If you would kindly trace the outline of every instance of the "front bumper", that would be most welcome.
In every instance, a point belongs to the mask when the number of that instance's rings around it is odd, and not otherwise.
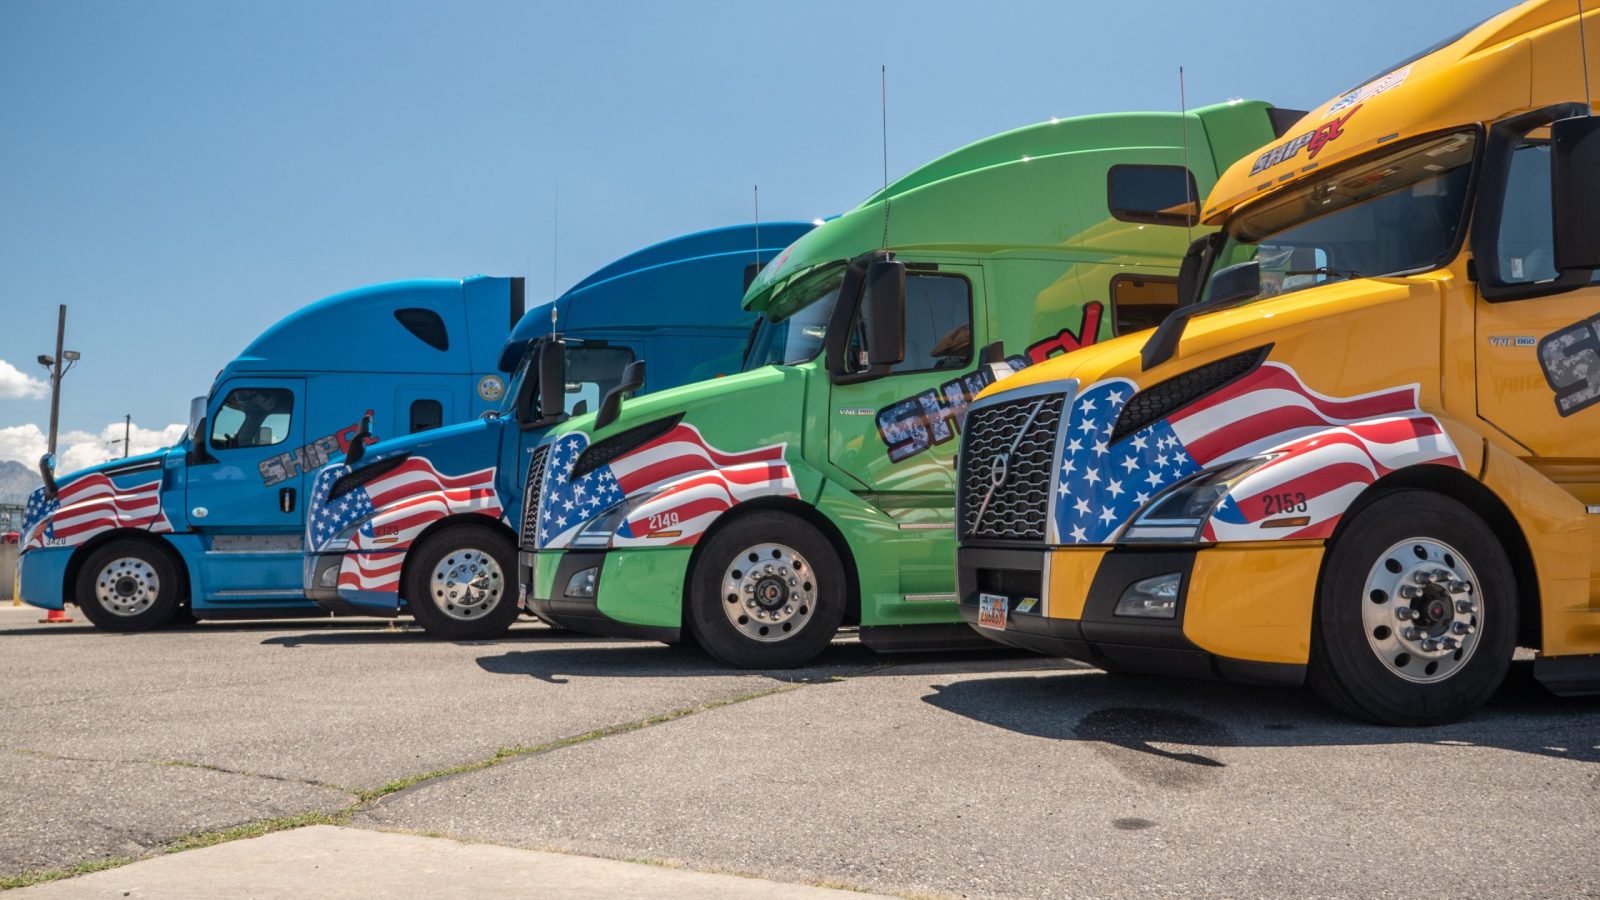
[[[1297,685],[1303,682],[1309,647],[1310,613],[1321,547],[1253,549],[1254,556],[1241,555],[1242,548],[1093,548],[1021,549],[963,546],[957,552],[959,605],[964,619],[984,636],[1007,645],[1080,661],[1115,671],[1156,673],[1264,684]],[[1175,616],[1167,620],[1116,616],[1115,606],[1128,587],[1141,580],[1176,573],[1181,577]],[[1004,631],[978,625],[979,593],[1006,595],[1011,608]],[[1250,574],[1278,570],[1275,576],[1251,582]],[[1037,598],[1030,610],[1026,598]]]
[[[683,585],[691,548],[673,549],[671,548],[547,551],[523,551],[519,553],[519,580],[526,592],[527,610],[550,624],[600,636],[650,640],[675,643],[681,639]],[[587,569],[596,569],[592,597],[570,596],[565,588],[575,576]]]
[[[398,592],[354,590],[338,587],[339,573],[349,554],[341,552],[306,554],[304,566],[304,593],[320,607],[336,614],[347,615],[391,617],[400,615],[403,608]]]
[[[59,547],[33,547],[19,554],[17,562],[16,596],[26,603],[38,608],[57,610],[64,608],[65,574],[75,547],[63,546]]]

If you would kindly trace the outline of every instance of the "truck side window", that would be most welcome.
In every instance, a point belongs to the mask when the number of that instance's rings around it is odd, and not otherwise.
[[[1115,219],[1135,223],[1183,226],[1196,224],[1200,198],[1192,172],[1181,166],[1145,165],[1113,165],[1108,172],[1108,209]]]
[[[972,360],[971,284],[963,276],[909,273],[906,282],[905,327],[905,359],[890,370],[894,373],[964,369]]]
[[[1178,283],[1176,278],[1155,276],[1119,274],[1110,280],[1109,293],[1115,324],[1115,334],[1121,335],[1155,327],[1178,305]]]
[[[626,347],[589,347],[569,345],[567,352],[567,412],[572,415],[597,409],[601,398],[620,383],[623,369],[636,359],[633,351]]]
[[[1508,283],[1526,284],[1555,278],[1551,185],[1550,155],[1548,143],[1528,141],[1513,151],[1497,245],[1501,277]]]
[[[410,432],[415,433],[443,426],[443,410],[441,401],[433,399],[418,399],[411,404],[409,416],[410,420]]]
[[[229,393],[215,414],[211,434],[211,446],[217,449],[270,446],[285,441],[289,434],[294,400],[292,391],[280,388],[236,388]]]
[[[395,317],[408,331],[428,345],[440,351],[447,351],[449,347],[448,335],[444,320],[433,310],[421,308],[404,308],[394,311]]]

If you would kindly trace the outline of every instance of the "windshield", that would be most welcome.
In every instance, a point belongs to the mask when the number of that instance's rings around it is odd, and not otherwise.
[[[1281,198],[1237,214],[1229,222],[1224,243],[1211,268],[1212,280],[1221,269],[1254,259],[1261,265],[1261,293],[1252,299],[1258,300],[1336,280],[1427,271],[1445,263],[1457,245],[1464,220],[1476,134],[1461,131],[1371,159],[1323,179],[1289,191]],[[1213,281],[1208,281],[1201,303],[1209,301]]]
[[[791,365],[815,358],[822,348],[828,322],[834,308],[847,265],[840,260],[807,274],[776,292],[762,317],[758,321],[741,371],[748,371],[768,365]]]

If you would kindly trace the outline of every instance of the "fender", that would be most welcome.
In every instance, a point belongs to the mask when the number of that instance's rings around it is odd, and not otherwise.
[[[1073,397],[1056,479],[1063,495],[1077,500],[1056,505],[1053,524],[1063,543],[1106,543],[1116,541],[1125,524],[1174,494],[1249,459],[1260,463],[1226,483],[1226,491],[1196,536],[1201,543],[1325,539],[1364,490],[1381,477],[1414,464],[1467,468],[1445,423],[1419,406],[1420,385],[1411,383],[1345,397],[1326,396],[1309,387],[1290,364],[1269,361],[1159,419],[1113,441],[1114,426],[1124,406],[1140,393],[1140,386],[1125,378],[1106,378]],[[1476,464],[1480,448],[1468,447]]]
[[[537,544],[540,550],[569,548],[587,523],[621,507],[621,516],[611,524],[610,547],[693,546],[719,516],[741,503],[760,497],[800,497],[800,493],[786,455],[787,443],[776,443],[741,452],[728,452],[709,444],[696,426],[680,423],[664,434],[573,480],[569,475],[590,440],[580,431],[563,435],[551,445],[540,497]]]
[[[173,532],[173,527],[162,508],[161,497],[163,470],[158,461],[124,469],[90,472],[60,487],[55,498],[46,500],[43,487],[33,491],[26,504],[19,542],[24,553],[31,548],[78,546],[105,532],[121,529],[132,529],[156,534]]]
[[[322,547],[342,533],[350,533],[336,586],[342,598],[365,605],[396,606],[406,553],[426,528],[442,519],[463,514],[480,514],[504,523],[505,504],[496,486],[497,467],[493,466],[459,475],[444,474],[426,456],[410,455],[403,463],[334,500],[325,500],[332,482],[351,470],[347,465],[329,466],[319,474],[308,516],[308,535],[312,547]]]

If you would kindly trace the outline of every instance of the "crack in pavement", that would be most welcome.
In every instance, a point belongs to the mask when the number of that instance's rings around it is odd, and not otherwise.
[[[186,768],[252,778],[333,790],[356,797],[361,796],[362,790],[317,780],[232,769],[212,764],[179,759],[105,758],[70,756],[26,748],[6,748],[15,754],[55,761],[118,765],[144,765],[167,768]]]

